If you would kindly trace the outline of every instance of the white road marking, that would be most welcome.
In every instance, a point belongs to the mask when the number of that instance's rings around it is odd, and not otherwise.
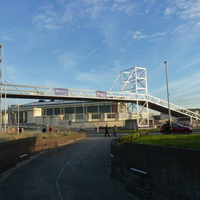
[[[18,157],[22,158],[26,156],[28,156],[28,154],[24,154]]]
[[[133,171],[135,171],[143,174],[147,174],[147,172],[133,168],[129,168]]]

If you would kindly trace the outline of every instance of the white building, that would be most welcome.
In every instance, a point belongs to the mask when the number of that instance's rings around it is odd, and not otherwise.
[[[80,128],[83,123],[85,128],[94,128],[98,126],[103,126],[107,125],[111,127],[115,125],[118,127],[121,127],[125,125],[125,120],[129,119],[133,119],[136,117],[128,114],[128,110],[126,104],[117,102],[88,102],[66,101],[47,101],[39,100],[39,102],[35,102],[19,106],[14,105],[9,108],[9,125],[16,125],[18,122],[18,114],[19,116],[19,123],[25,125],[48,126],[64,128],[68,127],[73,128]]]

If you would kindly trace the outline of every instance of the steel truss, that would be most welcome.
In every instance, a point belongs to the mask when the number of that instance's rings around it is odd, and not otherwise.
[[[113,84],[110,90],[111,91],[117,83],[117,82],[121,77],[121,92],[127,94],[134,94],[137,96],[136,101],[128,105],[129,117],[131,119],[137,119],[137,123],[139,127],[148,127],[149,125],[149,113],[147,95],[148,95],[147,84],[147,80],[146,69],[144,68],[139,67],[135,67],[120,72],[120,73]],[[141,102],[141,97],[143,100],[142,104]]]

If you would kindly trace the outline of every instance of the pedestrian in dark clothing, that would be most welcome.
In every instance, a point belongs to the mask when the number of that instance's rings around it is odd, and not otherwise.
[[[116,136],[117,132],[117,129],[116,124],[113,128],[114,133],[113,136],[117,137],[117,134]]]
[[[46,132],[46,128],[44,127],[43,126],[42,132],[45,133]]]
[[[105,138],[107,134],[108,136],[109,138],[110,136],[108,132],[108,128],[106,124],[105,131]]]
[[[20,126],[19,131],[19,133],[22,133],[22,128]]]

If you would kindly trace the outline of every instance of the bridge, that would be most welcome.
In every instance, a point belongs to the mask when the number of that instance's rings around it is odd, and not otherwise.
[[[133,114],[138,116],[138,122],[139,126],[148,126],[149,109],[155,110],[163,113],[168,114],[168,102],[153,96],[149,95],[147,92],[147,84],[146,69],[139,67],[135,67],[130,69],[122,71],[120,73],[114,82],[110,90],[108,91],[83,90],[81,89],[60,88],[46,87],[30,86],[24,85],[2,84],[1,93],[2,97],[24,99],[42,99],[65,100],[75,100],[90,101],[123,102],[129,105],[129,112]],[[172,116],[179,117],[190,117],[191,119],[200,120],[200,115],[187,109],[171,103],[170,106]],[[114,88],[119,80],[121,80],[121,91],[117,92],[113,91]]]

